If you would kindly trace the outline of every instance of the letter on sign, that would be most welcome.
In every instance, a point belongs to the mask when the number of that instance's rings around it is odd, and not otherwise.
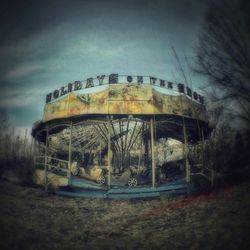
[[[93,87],[94,86],[93,79],[94,78],[89,78],[87,79],[86,88]]]
[[[188,96],[192,97],[192,92],[191,88],[187,87],[186,86],[187,94]]]
[[[72,92],[73,86],[73,84],[72,83],[68,83],[68,92]]]
[[[160,80],[160,86],[165,87],[165,81],[161,79]]]
[[[143,76],[137,76],[137,83],[143,83]]]
[[[65,90],[65,87],[61,87],[61,96],[67,94],[68,92],[69,91]]]
[[[173,83],[172,82],[168,82],[168,89],[172,89],[173,87]]]
[[[193,92],[193,96],[196,101],[198,98],[198,96],[197,92]]]
[[[98,82],[99,80],[99,85],[102,85],[103,83],[103,81],[105,77],[105,75],[100,75],[102,76],[97,76]]]
[[[151,86],[152,84],[156,84],[155,83],[157,79],[158,78],[152,77],[150,77],[150,82]]]
[[[52,98],[52,93],[50,93],[46,95],[46,103],[50,102]]]
[[[127,76],[127,80],[130,84],[133,80],[132,76]]]
[[[74,84],[74,91],[82,89],[82,82],[80,81],[75,81]]]
[[[199,96],[199,102],[202,104],[204,104],[204,97],[200,95]]]
[[[180,93],[184,93],[184,84],[179,83],[178,86],[178,90]]]
[[[117,84],[118,82],[118,74],[113,74],[109,75],[109,84]]]
[[[53,98],[56,99],[59,97],[59,90],[55,90],[53,93]]]

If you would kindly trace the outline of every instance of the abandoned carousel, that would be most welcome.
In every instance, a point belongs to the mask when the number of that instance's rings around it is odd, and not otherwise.
[[[83,81],[76,81],[53,91],[46,96],[46,103],[42,120],[34,123],[32,133],[35,143],[35,154],[34,158],[35,172],[35,182],[40,185],[44,185],[46,190],[52,187],[58,194],[76,197],[123,198],[138,198],[157,197],[164,194],[174,194],[191,192],[197,188],[196,181],[198,176],[212,182],[212,171],[207,171],[201,159],[194,162],[190,161],[188,154],[190,148],[201,147],[204,142],[211,132],[208,122],[203,96],[182,83],[174,83],[153,77],[145,76],[127,76],[115,74],[103,75]]]

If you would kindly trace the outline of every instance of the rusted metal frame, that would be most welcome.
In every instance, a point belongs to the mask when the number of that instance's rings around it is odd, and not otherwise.
[[[82,152],[88,147],[90,147],[93,143],[95,141],[98,139],[99,139],[99,135],[98,135],[94,133],[92,134],[87,138],[86,137],[81,140],[78,139],[77,142],[77,146],[78,144],[80,148],[81,146],[81,150],[77,150],[77,151]],[[97,128],[93,125],[95,129],[100,135],[100,133]],[[81,144],[83,143],[85,144],[83,148]],[[83,136],[84,132],[82,129],[82,132],[81,130]],[[103,137],[101,134],[101,138]],[[76,137],[79,138],[79,136]]]
[[[134,138],[133,142],[131,144],[129,149],[128,147],[128,151],[129,153],[132,148],[138,137],[141,132],[142,128],[142,126],[141,126],[137,134]],[[139,166],[140,160],[141,154],[140,156],[141,152],[140,150],[138,165]]]
[[[108,143],[108,136],[105,135],[108,134],[108,128],[106,127],[106,123],[101,124],[105,126],[104,127],[106,130],[106,134],[104,130],[103,132],[103,130],[99,124],[97,124],[98,127],[106,139]]]
[[[94,128],[97,132],[105,141],[106,142],[108,142],[108,138],[107,138],[106,134],[102,133],[94,124],[93,126]],[[97,126],[98,126],[98,125],[97,124]]]
[[[35,166],[35,168],[40,170],[44,169],[44,161],[43,163],[37,162]]]
[[[91,138],[88,138],[91,137],[91,135],[93,139],[93,134],[88,135],[90,136],[86,139],[86,131],[84,131],[84,128],[80,127],[81,131],[79,132],[77,137],[78,137],[79,144],[80,143],[84,143],[86,141],[91,140]],[[85,137],[84,137],[81,135],[85,134]],[[79,136],[80,133],[81,136]]]
[[[126,136],[125,141],[125,151],[127,147],[127,140],[128,136]],[[127,126],[126,131],[128,131],[129,127],[130,120],[127,121]],[[128,134],[128,133],[127,132],[127,134]]]
[[[102,132],[105,137],[105,138],[107,138],[107,142],[108,142],[108,137],[107,137],[106,137],[107,136],[105,135],[109,133],[108,128],[109,127],[105,124],[107,123],[103,123],[104,127],[106,131],[106,132],[105,134],[105,130],[104,132],[101,127],[100,128],[99,124],[97,125]],[[115,144],[114,141],[110,139],[112,141],[110,142],[116,151],[118,151],[118,149]],[[110,132],[111,133],[111,129]],[[111,134],[109,135],[111,136]]]
[[[75,145],[76,149],[80,147],[81,148],[82,148],[84,144],[84,147],[90,142],[94,139],[96,138],[94,137],[90,138],[87,139],[85,138],[82,140],[78,140],[80,141],[76,142],[76,147]]]
[[[111,141],[111,146],[117,151],[119,151],[114,142],[115,141],[111,139],[113,138],[110,138]],[[107,132],[107,135],[109,133],[108,129],[108,125],[106,125],[106,123],[103,123],[104,126]],[[111,137],[111,127],[110,129],[110,137]],[[109,125],[110,123],[111,122],[108,123]]]
[[[138,121],[136,121],[136,122],[131,135],[127,149],[128,148],[129,149],[131,145],[131,142],[133,138],[137,125]],[[128,152],[129,152],[129,151],[128,150]]]
[[[49,126],[48,124],[49,131],[57,127],[62,127],[63,126],[70,127],[70,123],[63,123],[61,124],[57,124],[53,125],[53,124]]]
[[[147,131],[149,128],[149,123],[145,121],[144,124],[144,128],[145,136],[143,137],[144,147],[144,165],[148,167],[149,159],[149,141],[147,137]]]
[[[53,164],[47,164],[47,166],[49,166],[50,171],[57,170],[59,170],[67,173],[68,175],[68,169],[63,168],[59,166],[51,165]]]
[[[109,121],[108,123],[104,123],[102,124],[104,129],[105,129],[107,134],[109,133],[108,127]],[[104,131],[103,131],[104,133],[106,132]],[[111,132],[111,131],[110,130],[110,132]]]
[[[119,141],[112,140],[115,147],[117,148],[115,149],[118,149],[119,150],[120,148],[120,152],[122,150],[118,142]],[[114,125],[111,119],[110,122],[112,128],[114,136],[115,134],[115,130]],[[115,145],[116,143],[117,145],[117,147]]]
[[[129,142],[126,152],[127,155],[129,156],[129,152],[128,149],[130,148],[131,142],[132,141],[137,125],[138,121],[137,119],[133,129]],[[129,162],[130,161],[130,157],[127,158],[129,158]]]
[[[138,137],[141,132],[142,128],[142,126],[141,126],[138,132],[133,141],[128,149],[128,151],[130,151],[136,141]]]
[[[125,159],[129,158],[128,157],[127,144],[128,134],[127,132],[125,139],[125,148],[124,146],[125,150]],[[130,120],[128,118],[127,123],[126,131],[128,131],[129,127]],[[127,167],[126,165],[125,167]],[[126,163],[127,165],[127,162]]]
[[[154,131],[154,138],[157,138],[157,128],[156,125],[157,127],[156,123],[155,114],[153,117]]]
[[[141,141],[140,155],[141,159],[139,157],[138,166],[140,165],[142,160],[144,161],[145,160],[144,157],[145,152],[145,148],[143,144],[144,144],[144,139],[145,125],[144,121],[141,122],[143,123],[142,126]],[[144,164],[145,166],[145,161]]]
[[[68,161],[59,159],[60,158],[50,157],[48,158],[51,160],[56,160],[61,162],[68,163]]]
[[[67,151],[67,154],[69,150],[67,145],[69,145],[70,141],[70,137],[72,136],[72,140],[71,138],[72,142],[74,138],[74,134],[72,130],[72,134],[71,133],[71,127],[72,125],[72,129],[73,130],[73,122],[70,126],[68,131],[68,128],[66,128],[66,134],[67,135],[63,134],[65,132],[61,132],[63,133],[61,135],[60,133],[55,136],[59,139],[59,144],[60,142],[63,146],[64,150],[62,149],[60,150],[62,150],[66,153]],[[53,147],[53,145],[51,145],[50,149],[52,152],[56,152],[58,149],[57,147]],[[78,148],[73,145],[73,142],[72,144],[72,150],[77,151],[79,151]]]
[[[118,140],[112,140],[113,144],[115,148],[115,152],[114,152],[116,156],[116,161],[117,159],[119,160],[119,154],[121,157],[122,151],[122,149],[120,145],[119,144]],[[110,122],[113,132],[114,136],[116,135],[115,128],[113,123],[111,119]],[[117,164],[120,164],[120,169],[122,169],[122,161],[118,161],[120,162]],[[117,156],[118,154],[118,158]]]
[[[89,141],[84,147],[83,146],[81,150],[83,151],[84,150],[88,148],[89,147],[93,146],[94,142],[96,142],[99,137],[97,134],[95,137],[90,140],[92,141]]]
[[[37,158],[35,159],[44,158],[46,157],[44,156],[40,156],[38,155],[33,157]]]
[[[34,169],[38,168],[36,167],[38,166],[42,166],[44,170],[45,165],[44,167],[45,163],[45,156],[35,155],[34,156]]]
[[[125,155],[123,141],[123,137],[122,133],[123,131],[121,123],[121,119],[118,119],[120,134],[121,134],[120,138],[121,144],[121,163],[120,167],[122,171],[124,167],[124,161]]]
[[[141,164],[142,153],[143,143],[142,136],[141,139],[139,153],[138,165],[136,166],[140,166]],[[143,125],[142,124],[142,126],[143,126]]]

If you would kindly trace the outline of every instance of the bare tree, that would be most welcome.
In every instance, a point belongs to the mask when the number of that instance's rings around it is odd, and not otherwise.
[[[197,59],[197,66],[195,71],[200,74],[207,77],[212,86],[216,87],[217,91],[214,98],[225,107],[229,108],[231,113],[245,121],[249,124],[250,122],[250,14],[250,1],[246,0],[239,0],[229,1],[223,0],[210,3],[205,14],[203,26],[200,33],[198,46],[196,51]]]

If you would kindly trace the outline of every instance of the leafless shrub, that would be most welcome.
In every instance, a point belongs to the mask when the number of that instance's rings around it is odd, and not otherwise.
[[[15,135],[15,129],[10,126],[7,115],[5,111],[1,111],[0,114],[0,162],[0,174],[2,177],[5,172],[11,172],[19,178],[21,182],[30,182],[32,178],[33,170],[33,149],[31,140],[29,140],[28,129],[23,136],[19,135]]]

